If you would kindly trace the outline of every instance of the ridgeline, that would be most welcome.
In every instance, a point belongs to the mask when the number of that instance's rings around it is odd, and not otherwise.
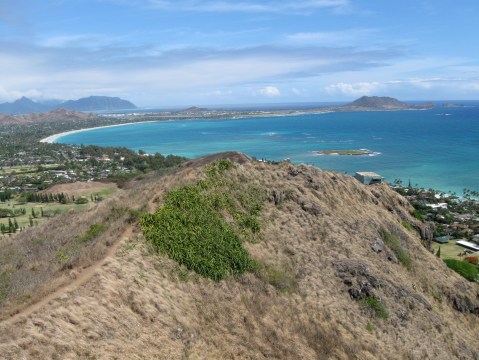
[[[295,166],[287,162],[272,164],[254,161],[239,153],[226,153],[186,162],[173,174],[162,176],[151,173],[126,184],[111,197],[86,211],[62,215],[3,241],[1,266],[0,350],[4,358],[181,358],[368,359],[427,359],[477,358],[479,354],[476,344],[479,325],[478,283],[468,282],[430,252],[431,230],[429,225],[416,219],[407,200],[385,185],[365,186],[351,177],[303,165]]]

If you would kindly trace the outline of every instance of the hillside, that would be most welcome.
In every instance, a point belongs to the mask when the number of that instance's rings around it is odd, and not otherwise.
[[[113,197],[90,208],[88,212],[61,215],[5,241],[0,252],[0,351],[5,359],[27,358],[206,359],[427,359],[478,359],[477,335],[479,330],[478,284],[467,282],[425,248],[430,240],[430,228],[410,215],[412,210],[406,200],[385,185],[365,186],[351,177],[303,165],[294,166],[287,162],[272,164],[252,161],[242,154],[226,153],[187,162],[175,173],[163,176],[149,175],[118,190]],[[145,237],[138,222],[141,217],[143,229],[154,229],[155,223],[177,203],[184,209],[194,208],[205,200],[213,213],[209,218],[219,222],[229,235],[243,243],[233,253],[244,257],[243,246],[252,261],[234,276],[222,275],[215,281],[199,275],[158,251]],[[185,231],[201,213],[187,212],[184,216]],[[169,237],[182,233],[182,228],[172,227],[164,233]],[[194,251],[184,258],[186,265],[197,260]],[[188,237],[209,233],[199,226]],[[181,194],[192,194],[190,205],[185,204]],[[196,270],[201,273],[211,265],[204,264]],[[205,255],[216,254],[214,244]],[[211,162],[226,157],[233,162]],[[157,209],[156,215],[142,216],[142,212],[152,213]]]
[[[121,99],[117,97],[97,96],[90,96],[90,97],[66,101],[58,106],[70,110],[85,111],[108,110],[117,110],[132,109],[136,109],[135,105],[129,101]]]
[[[129,101],[117,97],[97,96],[92,96],[75,100],[70,100],[62,102],[39,103],[25,97],[23,97],[11,103],[0,103],[0,114],[19,115],[23,114],[40,113],[62,109],[81,111],[92,111],[113,110],[136,109],[135,105]]]
[[[11,103],[4,103],[0,104],[0,114],[26,114],[34,112],[42,112],[50,110],[49,106],[43,104],[37,103],[25,97],[23,97]]]
[[[388,97],[368,96],[364,96],[348,104],[338,107],[343,111],[357,111],[400,110],[408,110],[429,109],[434,107],[434,104],[430,103],[426,103],[411,105],[400,101],[394,98]]]
[[[408,106],[407,104],[403,103],[398,100],[394,98],[388,97],[380,97],[374,96],[370,97],[364,96],[347,105],[352,106],[372,108],[399,108],[397,109],[407,108]]]
[[[27,124],[48,122],[55,121],[68,121],[73,122],[73,121],[93,119],[97,117],[96,115],[77,111],[61,109],[56,109],[48,112],[34,113],[20,115],[22,114],[14,115],[6,115],[0,114],[0,124]]]

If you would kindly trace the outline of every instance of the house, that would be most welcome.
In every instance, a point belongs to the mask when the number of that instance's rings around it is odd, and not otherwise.
[[[436,209],[448,209],[448,204],[446,203],[440,203],[434,204],[426,203],[425,205],[431,208]]]
[[[354,176],[357,180],[364,184],[369,185],[376,184],[380,184],[383,182],[384,178],[376,173],[372,172],[356,172]]]
[[[471,250],[475,251],[479,251],[479,246],[474,243],[464,240],[460,240],[456,242],[456,244]]]
[[[434,239],[432,240],[438,243],[443,244],[450,242],[448,241],[451,240],[452,237],[448,235],[444,236],[432,238]]]

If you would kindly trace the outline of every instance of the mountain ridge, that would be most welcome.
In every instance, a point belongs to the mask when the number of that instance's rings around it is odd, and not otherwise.
[[[36,284],[44,266],[52,268],[53,282],[62,280],[66,284],[83,275],[82,261],[90,257],[97,262],[112,245],[118,249],[96,264],[90,277],[75,288],[68,288],[30,313],[14,315],[11,321],[0,322],[0,349],[5,358],[108,358],[140,358],[322,359],[405,359],[471,359],[479,356],[476,344],[479,325],[477,287],[452,271],[426,248],[431,234],[426,231],[427,225],[414,218],[408,201],[385,185],[365,186],[350,176],[320,170],[312,166],[256,162],[236,152],[187,161],[176,173],[164,176],[151,174],[128,184],[114,197],[92,207],[90,211],[59,216],[17,235],[4,243],[5,252],[16,248],[14,267],[2,262],[13,282]],[[243,238],[244,247],[260,266],[254,271],[216,282],[200,276],[164,254],[153,251],[132,216],[140,212],[154,212],[172,189],[205,189],[213,179],[228,190],[229,199],[214,193],[216,206],[240,206],[249,202],[242,190],[259,191],[266,196],[258,213],[260,229],[250,241]],[[35,299],[35,290],[11,286],[12,306],[19,305],[15,299]],[[74,242],[97,224],[105,224],[104,232],[87,242]],[[234,164],[227,171],[211,164],[226,158]],[[79,253],[73,253],[68,241],[72,243],[85,248]],[[388,242],[391,237],[397,243],[393,246]],[[7,307],[0,314],[8,317]],[[67,260],[57,254],[69,254]],[[400,258],[397,247],[404,251]]]
[[[81,98],[77,100],[70,100],[50,105],[36,102],[26,97],[23,97],[10,103],[8,102],[0,104],[0,114],[21,115],[37,112],[37,113],[46,112],[57,109],[62,108],[69,110],[84,111],[120,110],[129,109],[137,109],[136,105],[129,101],[118,97],[98,96],[88,96],[90,97]]]
[[[12,124],[16,124],[18,125],[22,124],[41,123],[45,122],[65,120],[70,121],[85,120],[92,119],[98,117],[95,114],[71,110],[61,108],[57,108],[47,112],[35,112],[27,114],[18,114],[14,115],[8,114],[0,114],[0,125]]]

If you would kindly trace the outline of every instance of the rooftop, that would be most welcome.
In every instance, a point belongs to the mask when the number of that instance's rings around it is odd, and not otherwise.
[[[362,176],[375,177],[381,177],[380,175],[374,172],[357,172],[355,173]]]

